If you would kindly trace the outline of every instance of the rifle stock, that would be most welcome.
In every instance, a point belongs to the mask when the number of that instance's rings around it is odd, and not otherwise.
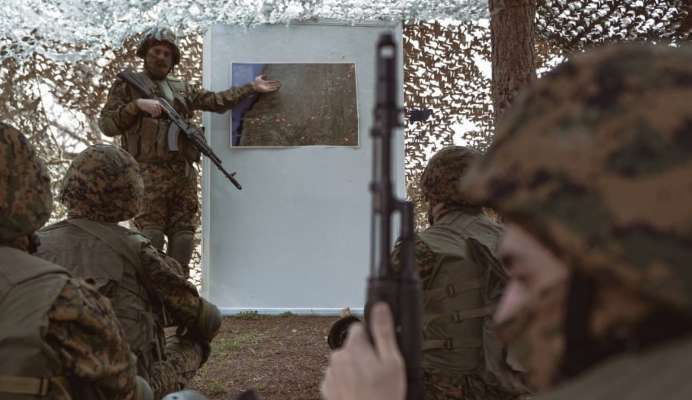
[[[145,98],[157,100],[163,108],[171,122],[179,128],[188,140],[198,151],[209,159],[238,190],[242,190],[242,186],[235,178],[236,172],[230,173],[223,167],[221,160],[208,145],[200,134],[198,129],[189,124],[164,97],[155,96],[150,88],[143,82],[138,79],[135,74],[129,71],[123,71],[117,75],[127,82],[143,94]],[[171,142],[170,136],[168,141]]]

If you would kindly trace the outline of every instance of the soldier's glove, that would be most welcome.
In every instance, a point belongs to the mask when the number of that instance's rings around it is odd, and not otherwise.
[[[200,305],[197,319],[194,330],[199,337],[199,341],[203,341],[209,343],[217,334],[221,326],[222,318],[220,311],[215,305],[200,297]]]
[[[202,353],[201,356],[202,360],[200,364],[200,368],[206,363],[210,356],[211,351],[211,347],[210,342],[203,340],[198,340],[195,342],[200,348]]]
[[[351,315],[347,315],[334,322],[330,328],[327,338],[327,342],[331,350],[335,350],[341,348],[347,337],[349,328],[352,324],[356,322],[360,322],[360,319],[358,317]]]

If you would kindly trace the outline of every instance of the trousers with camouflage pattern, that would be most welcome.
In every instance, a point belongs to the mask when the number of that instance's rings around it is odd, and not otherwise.
[[[169,235],[179,231],[194,231],[198,225],[199,217],[199,205],[197,189],[197,171],[192,165],[184,161],[169,162],[154,163],[140,162],[140,170],[144,183],[145,190],[142,211],[135,219],[135,224],[140,230],[147,229],[157,229]]]
[[[502,387],[490,385],[480,376],[473,374],[466,374],[452,377],[441,374],[425,372],[424,375],[425,399],[428,400],[519,400],[525,397],[505,390]]]

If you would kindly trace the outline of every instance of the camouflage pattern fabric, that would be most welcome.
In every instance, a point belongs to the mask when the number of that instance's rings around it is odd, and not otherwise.
[[[144,316],[133,323],[141,325],[154,324],[148,328],[141,326],[142,331],[150,331],[161,346],[152,348],[148,341],[143,348],[137,330],[139,326],[130,329],[123,337],[130,340],[131,350],[140,356],[139,374],[147,379],[156,393],[161,387],[171,388],[170,382],[188,382],[189,366],[203,357],[199,344],[196,348],[199,354],[192,356],[188,347],[184,355],[166,354],[160,360],[158,350],[165,350],[165,338],[160,327],[165,324],[181,327],[192,334],[196,333],[202,302],[196,288],[181,275],[181,268],[178,263],[149,244],[148,240],[141,238],[139,250],[134,250],[132,259],[139,260],[141,264],[136,267],[135,279],[146,289],[146,297],[143,301],[149,301],[151,317]],[[139,299],[137,288],[129,287],[124,272],[120,278],[107,274],[115,272],[119,262],[126,262],[124,257],[91,234],[65,221],[44,228],[40,236],[42,244],[38,253],[41,257],[63,265],[83,278],[92,280],[99,285],[99,292],[109,298],[118,317],[123,319],[123,327],[132,322],[132,311],[138,306],[134,303],[122,304],[123,292],[132,300]],[[124,236],[135,235],[139,238],[140,234],[115,225],[111,230]],[[199,369],[201,361],[197,361],[194,370]],[[185,366],[185,374],[180,374],[181,366]],[[199,337],[198,341],[206,341],[201,346],[207,345],[206,340]],[[180,363],[181,358],[187,358],[186,363]],[[106,267],[106,272],[98,269]]]
[[[155,228],[165,232],[169,235],[177,231],[194,231],[199,222],[199,204],[197,194],[197,171],[185,162],[172,162],[168,163],[141,163],[142,176],[146,189],[142,211],[135,220],[136,226],[140,229]]]
[[[421,190],[426,200],[432,203],[462,204],[470,204],[458,189],[457,182],[470,164],[479,157],[479,153],[473,149],[460,146],[448,146],[437,152],[429,161],[420,179],[420,184]]]
[[[598,279],[613,281],[645,297],[689,312],[692,305],[692,136],[692,108],[688,105],[692,94],[692,49],[683,46],[679,48],[629,45],[611,47],[576,56],[547,74],[519,97],[511,110],[499,125],[496,141],[482,161],[474,166],[462,182],[462,191],[476,201],[484,201],[535,236],[570,266]]]
[[[514,393],[510,393],[497,386],[488,385],[482,377],[474,374],[468,374],[452,378],[442,374],[433,372],[424,372],[424,391],[426,400],[517,400],[523,397]]]
[[[203,361],[200,346],[186,338],[181,338],[177,336],[171,336],[166,339],[165,360],[157,362],[152,366],[151,377],[149,382],[155,394],[154,398],[159,399],[165,395],[185,388],[193,377]]]
[[[173,49],[174,56],[173,57],[173,65],[178,64],[181,56],[177,41],[176,35],[169,29],[164,27],[153,27],[145,31],[137,47],[136,54],[139,58],[144,58],[148,49],[154,44],[163,42],[170,44]]]
[[[431,273],[434,271],[438,257],[422,239],[416,234],[415,241],[415,258],[417,270],[420,278],[422,282],[422,286],[425,287],[425,282],[431,277]],[[401,243],[397,242],[391,255],[392,267],[397,271],[401,270],[400,263]]]
[[[11,126],[0,123],[0,242],[9,242],[21,236],[29,235],[43,225],[49,219],[52,209],[52,196],[50,188],[50,178],[43,162],[36,156],[33,148],[22,134]]]
[[[142,267],[145,277],[156,290],[158,296],[166,307],[167,312],[177,326],[184,326],[191,327],[196,321],[199,314],[200,304],[200,297],[195,286],[183,277],[180,265],[172,258],[167,256],[150,245],[145,245],[141,250]]]
[[[95,145],[86,149],[74,159],[64,177],[60,197],[61,202],[68,208],[68,215],[72,218],[84,218],[95,221],[106,222],[119,222],[134,217],[139,211],[144,191],[144,186],[139,171],[139,166],[132,156],[120,148],[109,145]]]
[[[174,94],[179,101],[172,103],[175,109],[185,118],[193,118],[192,112],[196,110],[215,112],[224,112],[230,109],[246,97],[255,92],[251,84],[231,88],[225,91],[213,92],[205,90],[198,85],[191,84],[169,77],[165,79],[171,86],[177,88]],[[113,137],[121,136],[128,130],[142,126],[142,119],[149,116],[137,107],[134,101],[144,96],[122,79],[117,78],[110,89],[106,103],[100,114],[99,126],[105,135]],[[165,97],[161,90],[164,85],[155,85],[155,95]]]
[[[89,285],[78,279],[70,279],[65,286],[48,314],[49,323],[45,339],[62,361],[64,369],[72,372],[75,389],[88,383],[96,388],[104,398],[116,400],[134,399],[136,387],[135,385],[136,365],[117,319],[107,299],[101,296]],[[59,400],[67,399],[62,392],[51,392],[47,398]]]
[[[161,129],[160,124],[166,124],[165,120],[152,118],[137,107],[135,101],[144,96],[124,81],[118,78],[112,86],[106,103],[100,114],[99,126],[105,135],[113,137],[120,137],[121,146],[129,151],[140,162],[145,185],[145,198],[143,215],[135,221],[138,227],[152,227],[169,233],[182,230],[194,231],[198,223],[198,212],[199,206],[197,198],[196,173],[182,152],[162,152],[158,144],[167,142],[153,137],[166,133],[168,129]],[[184,118],[192,119],[194,110],[201,110],[215,112],[225,112],[254,92],[251,84],[232,88],[219,92],[206,91],[199,86],[190,84],[176,79],[166,78],[166,82],[174,89],[175,101],[171,104]],[[163,96],[161,89],[164,85],[155,85],[155,95]],[[147,142],[155,141],[157,145],[150,144],[142,145],[145,137]]]

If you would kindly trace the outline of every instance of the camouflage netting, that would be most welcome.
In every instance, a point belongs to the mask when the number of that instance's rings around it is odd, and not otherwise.
[[[582,0],[544,0],[537,3],[537,33],[552,44],[566,50],[577,50],[611,42],[641,40],[664,41],[678,41],[688,39],[692,26],[690,11],[692,7],[687,0],[600,0],[596,1]]]
[[[96,120],[116,73],[128,66],[138,66],[141,61],[135,57],[136,44],[143,30],[156,22],[167,23],[179,32],[182,59],[175,72],[183,78],[197,83],[201,82],[202,27],[213,22],[259,23],[267,16],[277,21],[310,16],[305,9],[322,10],[329,5],[349,12],[347,20],[370,19],[394,10],[409,17],[404,8],[423,10],[426,5],[437,4],[426,16],[444,17],[465,16],[470,20],[482,15],[488,4],[484,1],[438,2],[381,2],[364,5],[360,2],[315,1],[311,2],[265,1],[219,1],[150,0],[109,5],[101,1],[54,0],[11,0],[10,7],[0,8],[0,118],[27,133],[38,152],[47,162],[53,182],[59,182],[75,153],[88,145],[110,141],[98,131]],[[405,78],[405,105],[407,109],[429,109],[433,112],[427,121],[406,123],[406,170],[408,195],[417,205],[418,227],[426,225],[418,179],[430,155],[443,145],[464,143],[483,151],[491,142],[494,130],[490,92],[490,33],[487,21],[443,23],[422,21],[425,15],[419,13],[418,20],[404,26]],[[582,7],[569,6],[576,1],[543,1],[538,1],[537,32],[537,63],[539,72],[559,61],[564,50],[575,51],[589,43],[598,44],[621,40],[616,29],[604,29],[605,23],[593,17],[615,21],[630,10],[656,23],[640,23],[641,16],[626,24],[626,39],[682,40],[692,25],[687,7],[682,1],[600,0],[580,1]],[[200,284],[198,252],[192,260],[194,282]],[[584,35],[585,41],[564,27],[583,26],[585,32],[598,32]],[[57,203],[52,221],[64,217],[65,209]],[[55,16],[61,5],[66,5],[61,18]],[[256,19],[232,19],[242,15],[251,16]],[[45,10],[38,12],[45,3],[51,3]],[[168,4],[171,12],[160,12]]]
[[[459,20],[469,20],[487,17],[487,2],[483,0],[387,0],[374,2],[365,0],[145,0],[138,1],[59,0],[4,0],[0,13],[0,59],[11,57],[22,60],[30,59],[36,53],[57,61],[72,62],[80,60],[99,58],[105,49],[119,48],[131,36],[140,33],[148,26],[161,25],[171,27],[180,35],[198,34],[212,24],[225,24],[251,26],[259,24],[279,24],[319,19],[323,20],[334,19],[354,23],[369,20],[413,18],[420,19],[451,18]],[[71,45],[67,52],[59,45]]]
[[[416,206],[416,226],[421,229],[427,225],[425,206],[419,185],[420,176],[430,156],[442,147],[453,144],[461,144],[483,151],[491,144],[494,132],[493,112],[489,71],[491,51],[490,28],[485,21],[445,24],[436,21],[406,24],[404,28],[404,53],[405,57],[404,80],[405,108],[409,110],[431,110],[430,118],[421,122],[406,121],[406,164],[407,194]],[[561,57],[561,50],[550,46],[546,43],[537,43],[537,68],[539,72],[554,64]],[[488,72],[481,69],[484,64],[488,66]]]
[[[54,199],[59,199],[60,183],[70,163],[81,150],[90,145],[110,142],[111,138],[101,134],[97,125],[98,115],[107,97],[108,91],[117,73],[127,67],[139,67],[142,61],[135,56],[136,47],[141,35],[138,34],[126,40],[122,48],[104,50],[103,55],[95,60],[83,60],[72,63],[59,62],[39,54],[33,54],[29,62],[18,62],[10,57],[0,61],[0,120],[10,123],[26,133],[40,156],[46,161],[53,184]],[[175,73],[191,82],[201,83],[202,35],[196,34],[180,38],[182,56],[180,65],[176,67]],[[201,285],[200,256],[198,252],[193,257],[192,264],[197,268],[191,273],[194,284]],[[67,216],[65,206],[56,201],[51,222],[55,222]],[[196,123],[201,123],[201,114],[198,114]],[[201,236],[201,232],[197,232],[197,241]]]

